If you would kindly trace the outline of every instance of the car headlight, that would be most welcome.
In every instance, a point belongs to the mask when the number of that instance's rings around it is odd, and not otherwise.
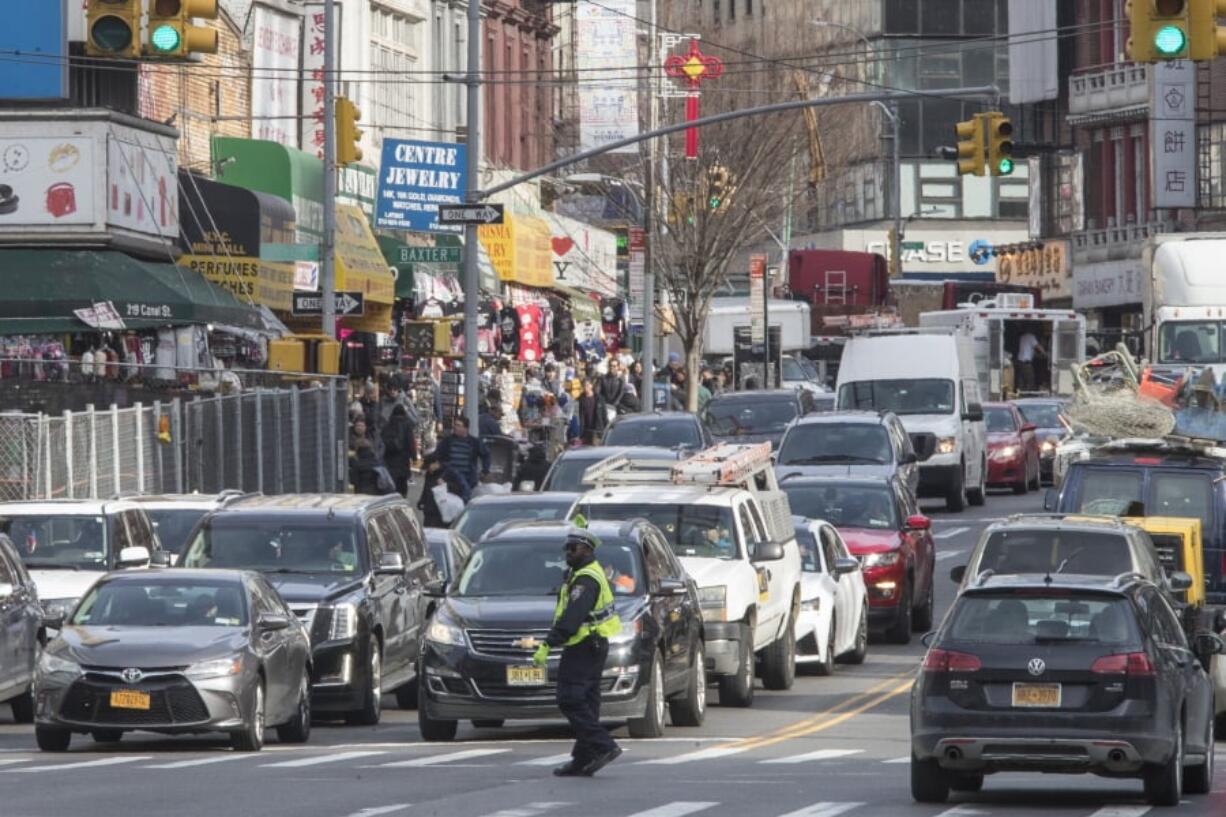
[[[727,590],[725,586],[711,586],[698,588],[698,597],[704,620],[709,621],[722,622],[727,620],[726,602]]]
[[[1016,456],[1019,450],[1018,446],[1014,445],[1008,445],[995,450],[992,455],[999,459],[1008,459]]]
[[[936,450],[937,454],[949,454],[954,453],[957,449],[957,437],[941,437],[937,439]]]
[[[41,675],[51,675],[60,674],[72,676],[78,676],[83,673],[79,663],[44,650],[39,660],[38,671]]]
[[[804,611],[816,612],[820,611],[821,603],[821,597],[816,597],[809,600],[805,600],[801,602],[801,610]]]
[[[450,646],[467,646],[463,630],[457,626],[440,617],[436,616],[427,630],[426,638],[433,643]]]
[[[80,598],[61,598],[59,599],[52,599],[42,600],[41,603],[45,615],[49,617],[59,617],[67,620]]]
[[[242,656],[231,656],[223,658],[206,660],[191,665],[185,672],[187,678],[197,680],[226,677],[237,675],[242,672]]]
[[[1051,438],[1047,438],[1041,444],[1041,452],[1044,454],[1051,454],[1055,452],[1057,445],[1056,441]]]
[[[863,568],[883,567],[887,567],[895,565],[899,563],[902,554],[897,550],[864,554],[861,560]]]
[[[357,613],[354,604],[344,603],[332,607],[332,615],[329,640],[339,640],[352,638],[356,634],[357,624]]]
[[[616,634],[609,638],[610,645],[617,645],[632,642],[641,632],[643,628],[643,622],[641,617],[637,617],[631,620],[623,620],[621,623],[621,630]]]

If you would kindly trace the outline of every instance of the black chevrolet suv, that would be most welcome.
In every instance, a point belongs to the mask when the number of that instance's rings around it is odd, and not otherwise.
[[[911,786],[914,800],[940,803],[953,791],[979,791],[986,774],[1003,772],[1083,773],[1143,779],[1146,798],[1158,805],[1178,805],[1182,794],[1207,794],[1211,788],[1214,760],[1213,686],[1203,667],[1223,646],[1221,639],[1212,633],[1197,634],[1189,644],[1178,618],[1160,588],[1130,573],[1111,579],[1060,574],[983,576],[959,595],[931,643],[911,692]]]
[[[312,647],[312,707],[315,712],[341,714],[351,723],[372,725],[380,721],[382,693],[395,690],[400,706],[416,705],[415,676],[425,612],[422,586],[438,574],[425,548],[421,527],[408,502],[397,496],[326,494],[254,497],[243,503],[209,513],[190,535],[177,563],[184,568],[236,568],[263,572],[310,632]]]
[[[429,591],[445,595],[429,624],[423,649],[418,716],[422,737],[429,741],[454,739],[459,719],[471,719],[476,727],[498,726],[508,719],[560,718],[555,699],[560,648],[553,650],[547,668],[533,667],[531,656],[549,632],[566,567],[562,549],[572,525],[565,522],[512,522],[494,527],[475,548],[458,576],[445,588],[436,583]],[[674,726],[700,726],[705,716],[706,686],[701,612],[696,589],[659,530],[644,519],[591,523],[587,530],[601,540],[594,557],[607,573],[623,631],[612,638],[601,683],[603,718],[628,720],[632,738],[658,737],[664,731],[666,706]]]

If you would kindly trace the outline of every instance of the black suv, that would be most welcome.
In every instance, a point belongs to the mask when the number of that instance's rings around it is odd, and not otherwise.
[[[395,690],[401,706],[412,706],[416,700],[415,675],[425,614],[422,586],[437,575],[435,565],[426,551],[419,522],[409,504],[399,496],[325,495],[260,496],[208,514],[190,536],[177,562],[182,568],[248,568],[264,573],[310,633],[312,646],[312,709],[317,713],[342,713],[350,723],[373,725],[380,720],[382,693]]]
[[[1083,773],[1143,779],[1146,797],[1158,805],[1178,805],[1181,794],[1206,794],[1212,784],[1214,748],[1213,688],[1203,666],[1223,648],[1222,640],[1212,633],[1198,634],[1189,645],[1177,617],[1158,587],[1131,574],[1105,580],[1056,574],[1048,576],[989,576],[962,591],[932,641],[911,694],[911,789],[917,802],[942,802],[953,791],[979,791],[985,774],[1005,771]]]
[[[656,412],[643,414],[627,414],[617,417],[607,429],[602,440],[602,446],[645,446],[667,448],[683,448],[693,450],[705,449],[713,444],[711,435],[695,414],[679,411]]]
[[[559,718],[555,700],[559,649],[553,650],[547,668],[534,667],[530,658],[549,631],[565,569],[563,546],[571,526],[564,522],[509,522],[495,528],[475,548],[458,578],[450,584],[427,630],[423,651],[418,716],[422,737],[433,741],[454,739],[460,719],[471,719],[477,727],[501,725],[507,719]],[[700,726],[705,716],[706,682],[701,611],[694,582],[687,575],[661,533],[645,519],[592,523],[587,530],[601,540],[594,556],[609,577],[623,631],[612,638],[602,682],[602,718],[628,719],[631,737],[658,737],[664,730],[666,704],[674,726]]]
[[[805,389],[787,388],[777,390],[730,392],[713,397],[703,409],[702,418],[715,442],[742,444],[770,441],[773,449],[777,449],[786,430],[793,421],[816,410],[816,404],[812,393]]]

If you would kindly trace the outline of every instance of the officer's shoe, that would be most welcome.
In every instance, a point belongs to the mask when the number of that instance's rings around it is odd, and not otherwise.
[[[618,758],[624,752],[620,747],[616,746],[608,752],[595,758],[586,765],[582,770],[582,774],[589,777],[594,775],[602,768]]]
[[[573,758],[561,765],[554,768],[552,772],[554,776],[562,777],[573,776],[579,776],[585,773],[587,762],[580,762]]]

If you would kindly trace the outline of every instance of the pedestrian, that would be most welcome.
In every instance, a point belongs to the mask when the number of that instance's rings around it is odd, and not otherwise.
[[[356,415],[351,424],[348,443],[348,449],[351,456],[356,453],[359,443],[363,441],[369,442],[367,423],[364,415],[360,413]]]
[[[709,370],[704,368],[701,374],[697,387],[697,407],[699,411],[702,411],[713,396],[713,392],[709,388],[709,384],[711,380],[711,374]]]
[[[380,495],[384,493],[379,487],[379,475],[378,470],[381,465],[373,443],[369,439],[363,438],[356,445],[349,467],[349,479],[355,494]]]
[[[490,471],[490,455],[488,449],[479,437],[473,437],[470,433],[470,425],[467,417],[458,414],[453,423],[452,433],[443,439],[436,450],[437,456],[444,469],[449,469],[455,473],[461,482],[461,498],[467,503],[480,479],[488,476]]]
[[[384,449],[384,462],[395,484],[396,493],[406,497],[409,484],[412,480],[412,463],[416,458],[416,441],[415,428],[405,405],[397,404],[392,410],[382,433],[382,438]]]
[[[480,407],[478,421],[478,432],[481,437],[502,435],[501,425],[499,418],[500,411],[488,402],[483,402]]]
[[[623,411],[623,402],[626,396],[626,383],[620,373],[620,363],[613,357],[608,363],[604,374],[600,376],[598,384],[598,392],[606,407],[606,417],[610,421]]]
[[[688,406],[688,396],[685,371],[681,369],[677,369],[672,375],[669,398],[669,409],[675,411],[686,411]]]
[[[601,680],[609,648],[609,638],[621,631],[621,624],[614,606],[614,597],[604,570],[594,556],[600,540],[583,528],[573,528],[568,532],[564,548],[565,559],[569,569],[559,590],[552,627],[545,639],[532,656],[536,666],[547,666],[551,648],[562,647],[562,653],[557,675],[557,704],[576,734],[570,761],[552,770],[555,776],[591,776],[618,757],[623,752],[600,722]]]
[[[1035,357],[1036,353],[1046,356],[1046,352],[1033,332],[1026,331],[1019,337],[1017,358],[1020,370],[1022,391],[1034,391],[1036,387],[1035,368]]]
[[[541,382],[542,390],[557,397],[561,392],[561,384],[559,378],[557,364],[550,362],[544,366],[544,373]]]
[[[641,398],[644,393],[643,378],[643,365],[641,360],[636,360],[630,365],[629,376],[629,381],[634,387],[637,393]]]
[[[443,520],[432,489],[443,480],[443,472],[441,464],[435,454],[429,454],[423,460],[423,481],[422,492],[416,507],[423,513],[423,526],[427,528],[446,528],[447,524]]]
[[[579,422],[581,439],[585,445],[597,445],[607,425],[607,417],[605,405],[602,398],[596,391],[594,380],[584,380],[582,384],[582,394],[579,398],[576,412]]]
[[[520,467],[515,477],[514,490],[539,491],[549,470],[550,465],[546,458],[546,450],[544,444],[535,444],[529,450],[526,460]],[[524,483],[531,483],[531,487],[524,488]]]
[[[381,427],[381,415],[377,385],[372,381],[366,381],[362,396],[359,401],[362,407],[366,422],[367,432],[373,438]]]

